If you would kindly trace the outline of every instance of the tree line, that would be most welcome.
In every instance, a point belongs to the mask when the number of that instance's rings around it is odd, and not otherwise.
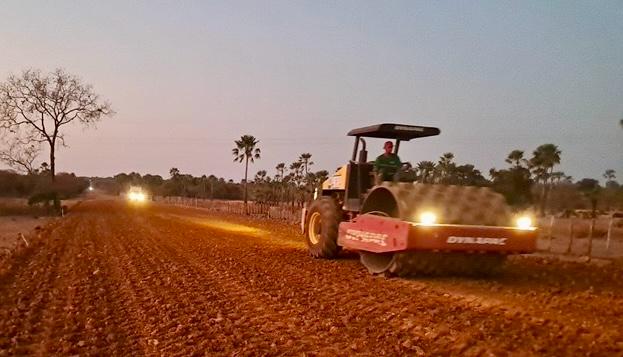
[[[562,151],[555,144],[545,144],[537,147],[528,157],[523,150],[513,150],[504,158],[508,166],[500,169],[490,168],[487,177],[472,164],[456,162],[454,154],[449,152],[442,154],[437,161],[420,161],[408,169],[413,179],[423,183],[489,187],[504,195],[510,205],[518,209],[532,208],[542,214],[582,208],[597,210],[623,209],[623,187],[616,180],[616,172],[611,169],[605,171],[602,176],[605,180],[605,185],[601,186],[598,180],[591,178],[576,180],[555,168],[561,163]],[[260,140],[251,135],[243,135],[239,140],[235,140],[232,152],[235,161],[244,165],[244,177],[238,182],[210,175],[194,176],[182,173],[176,168],[171,169],[166,179],[158,175],[120,174],[109,180],[114,192],[121,193],[132,185],[144,185],[153,195],[191,197],[236,200],[250,200],[271,203],[286,202],[293,205],[300,205],[312,199],[314,190],[320,187],[329,176],[328,170],[315,170],[311,153],[302,153],[290,163],[280,162],[276,164],[272,173],[260,169],[250,178],[249,166],[261,158]],[[105,181],[96,181],[100,186]]]
[[[0,83],[0,161],[15,171],[0,171],[0,195],[53,197],[56,207],[60,198],[74,195],[78,188],[86,188],[84,179],[71,174],[56,175],[56,155],[58,148],[65,146],[65,129],[71,125],[91,126],[114,113],[109,103],[101,99],[89,84],[84,83],[80,78],[61,69],[46,74],[29,68],[18,75],[10,75],[5,82]],[[528,158],[523,150],[514,150],[505,158],[509,166],[500,170],[491,168],[487,179],[473,164],[456,164],[453,153],[445,153],[436,161],[420,161],[410,169],[413,178],[425,183],[488,186],[503,194],[511,205],[519,208],[536,207],[542,214],[549,210],[558,211],[588,205],[595,211],[600,204],[606,208],[621,208],[622,188],[616,180],[615,170],[604,171],[605,186],[601,186],[595,178],[585,178],[574,182],[573,178],[555,170],[561,159],[561,151],[555,144],[544,144],[535,149]],[[259,140],[251,135],[244,135],[235,143],[232,153],[236,162],[244,163],[244,177],[240,183],[210,175],[197,177],[179,172],[175,167],[171,169],[169,178],[149,174],[142,176],[137,173],[121,173],[112,178],[93,179],[108,192],[119,193],[131,185],[144,185],[154,194],[188,196],[209,198],[253,200],[267,202],[288,202],[300,204],[310,199],[312,192],[329,176],[326,170],[312,171],[311,153],[303,153],[290,164],[278,163],[272,176],[262,169],[249,181],[249,165],[262,158]],[[48,162],[37,163],[44,146],[49,152]],[[63,184],[56,184],[58,176],[63,176]],[[623,129],[623,118],[618,122]]]
[[[280,162],[274,166],[274,171],[260,170],[250,177],[249,166],[262,157],[259,142],[255,137],[248,135],[234,142],[233,156],[235,161],[244,164],[244,178],[238,181],[208,174],[196,176],[181,172],[178,168],[170,168],[168,177],[151,174],[142,175],[136,172],[122,173],[106,178],[82,178],[66,173],[57,174],[56,181],[52,186],[49,167],[45,162],[38,168],[22,174],[12,171],[0,171],[0,196],[38,198],[52,191],[58,192],[60,198],[72,197],[86,190],[90,183],[96,188],[110,194],[122,195],[132,186],[141,186],[155,196],[179,196],[228,200],[244,200],[246,186],[246,198],[258,202],[300,205],[313,198],[313,193],[329,176],[328,170],[315,170],[312,153],[302,153],[290,163]],[[519,209],[534,208],[541,213],[556,213],[579,208],[598,210],[623,209],[623,187],[617,182],[615,170],[610,169],[603,172],[604,186],[600,185],[598,180],[591,178],[576,180],[555,168],[561,163],[562,152],[555,144],[545,144],[536,148],[528,157],[524,150],[512,150],[504,160],[509,166],[499,169],[491,168],[487,177],[472,164],[456,162],[454,154],[449,152],[442,154],[437,161],[419,161],[409,169],[415,180],[421,183],[463,185],[490,187],[505,196],[509,204]]]

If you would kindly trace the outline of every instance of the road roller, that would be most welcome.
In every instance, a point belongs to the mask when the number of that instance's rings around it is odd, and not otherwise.
[[[487,187],[419,183],[416,175],[402,175],[410,170],[406,164],[391,181],[383,181],[367,158],[366,139],[373,138],[394,141],[393,152],[398,153],[401,142],[440,134],[439,128],[401,124],[385,123],[351,130],[347,135],[355,138],[351,160],[328,178],[314,194],[314,200],[303,209],[301,226],[310,255],[316,258],[335,259],[342,249],[359,252],[361,262],[371,273],[397,276],[455,274],[489,274],[498,272],[509,255],[531,253],[536,250],[537,229],[533,226],[531,217],[513,214],[502,195]]]

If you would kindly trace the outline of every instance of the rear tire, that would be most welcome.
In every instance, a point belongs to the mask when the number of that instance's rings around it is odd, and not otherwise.
[[[342,219],[342,211],[331,197],[321,197],[312,202],[309,208],[306,219],[304,233],[309,252],[313,257],[330,259],[336,257],[341,249],[337,244],[338,230],[339,224]]]

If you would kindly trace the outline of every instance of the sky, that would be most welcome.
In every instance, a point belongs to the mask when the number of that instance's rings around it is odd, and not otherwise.
[[[403,161],[437,160],[444,152],[453,152],[458,163],[471,163],[486,174],[491,167],[505,168],[504,158],[514,149],[525,150],[527,157],[540,144],[555,143],[563,153],[559,169],[577,179],[587,177],[600,178],[605,169],[615,169],[623,179],[623,130],[618,124],[623,115],[623,1],[608,1],[131,1],[0,1],[0,81],[29,67],[48,72],[60,67],[80,77],[113,106],[116,116],[102,120],[95,128],[70,127],[67,132],[68,147],[58,150],[57,169],[85,176],[111,176],[121,172],[153,173],[167,177],[171,166],[194,175],[208,174],[239,180],[245,168],[232,160],[233,141],[248,133],[259,139],[262,157],[249,168],[250,175],[263,168],[273,175],[278,162],[292,163],[303,152],[312,153],[313,169],[333,170],[349,160],[354,139],[345,135],[350,129],[385,122],[439,127],[442,135],[403,143],[399,154]],[[368,140],[369,158],[382,153],[382,141]]]

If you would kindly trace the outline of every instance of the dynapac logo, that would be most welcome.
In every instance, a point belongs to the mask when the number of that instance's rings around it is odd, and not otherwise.
[[[420,127],[408,126],[397,125],[393,128],[396,130],[408,131],[423,132],[424,130],[425,129]]]
[[[467,237],[449,236],[446,241],[449,244],[469,244],[492,245],[506,245],[507,238],[499,238],[477,237]]]
[[[369,232],[361,231],[353,229],[347,229],[345,237],[346,239],[356,241],[367,243],[372,243],[376,244],[380,246],[386,246],[387,244],[386,240],[388,236],[387,234]]]

